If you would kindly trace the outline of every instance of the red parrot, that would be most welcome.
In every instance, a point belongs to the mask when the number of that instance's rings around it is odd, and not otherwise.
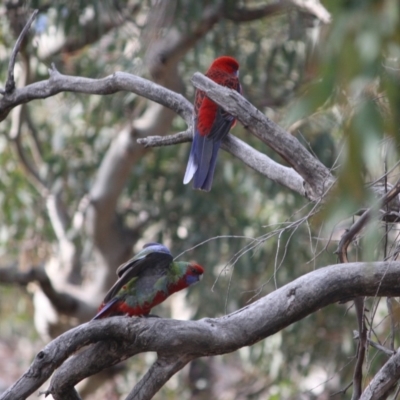
[[[204,270],[200,265],[194,263],[182,262],[174,262],[173,257],[168,248],[158,243],[150,243],[145,245],[137,255],[127,262],[119,267],[117,271],[118,279],[106,295],[96,315],[93,320],[116,315],[145,316],[149,314],[151,309],[162,302],[173,293],[188,287],[198,282],[202,277]]]
[[[194,114],[194,131],[192,145],[183,183],[187,185],[193,177],[193,188],[206,191],[210,191],[212,184],[215,167],[218,153],[221,143],[235,123],[234,117],[228,113],[210,99],[206,97],[203,91],[197,90],[195,95]],[[209,69],[205,75],[215,82],[223,86],[236,90],[241,93],[241,87],[239,81],[239,64],[234,58],[227,56],[223,56],[214,60]]]

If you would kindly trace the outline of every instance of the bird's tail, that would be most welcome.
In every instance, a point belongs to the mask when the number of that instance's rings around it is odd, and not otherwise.
[[[199,134],[197,131],[195,135],[194,135],[188,163],[183,183],[187,185],[193,177],[193,188],[207,191],[211,190],[218,152],[221,142],[220,140],[215,141]]]

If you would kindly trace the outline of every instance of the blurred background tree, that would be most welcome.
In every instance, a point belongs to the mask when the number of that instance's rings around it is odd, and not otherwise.
[[[54,62],[61,73],[99,79],[118,70],[144,76],[193,100],[194,90],[189,80],[195,71],[205,72],[214,58],[225,53],[238,58],[244,96],[260,110],[299,139],[338,177],[338,184],[322,212],[314,216],[313,203],[257,174],[224,152],[220,156],[211,193],[197,192],[182,183],[190,145],[146,149],[136,143],[137,138],[172,133],[186,128],[173,112],[128,92],[100,97],[66,93],[15,108],[0,126],[0,208],[2,224],[0,230],[1,266],[9,272],[44,266],[55,290],[70,296],[72,306],[58,307],[37,283],[0,286],[0,352],[3,364],[0,368],[0,390],[18,378],[42,344],[71,327],[89,320],[114,280],[116,268],[149,240],[166,244],[175,256],[185,251],[183,258],[194,259],[207,268],[204,281],[187,292],[177,294],[155,310],[156,314],[178,318],[216,317],[237,309],[313,269],[336,262],[337,241],[357,211],[366,207],[374,195],[367,185],[391,171],[381,185],[390,185],[397,176],[400,110],[399,63],[400,52],[399,3],[395,0],[258,1],[247,0],[201,1],[173,0],[85,1],[29,1],[7,0],[0,8],[0,80],[5,83],[10,52],[32,9],[39,9],[32,36],[24,41],[16,67],[18,87],[48,78],[48,66]],[[346,387],[352,378],[356,343],[351,336],[356,324],[354,313],[345,305],[332,305],[249,348],[227,356],[197,360],[169,381],[157,398],[225,399],[288,398],[324,399]],[[353,260],[380,260],[394,255],[397,241],[396,224],[376,227],[352,247]],[[151,353],[133,358],[127,366],[101,375],[114,376],[98,389],[93,398],[116,398],[127,393],[153,360]],[[375,300],[370,304],[376,335],[387,335],[389,323],[385,303]],[[282,159],[238,124],[232,133],[282,164]],[[380,353],[369,352],[367,377],[371,377],[385,359]],[[84,397],[100,385],[95,377],[81,389]]]

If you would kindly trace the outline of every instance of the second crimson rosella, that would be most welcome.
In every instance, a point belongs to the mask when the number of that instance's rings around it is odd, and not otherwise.
[[[194,128],[193,139],[187,167],[183,183],[187,185],[193,177],[193,188],[208,191],[211,189],[218,152],[222,141],[229,132],[235,123],[234,117],[226,112],[221,107],[205,96],[203,91],[197,90],[195,95],[194,114]],[[239,81],[239,64],[234,58],[227,56],[223,56],[214,60],[209,69],[205,75],[218,84],[241,92],[241,87]]]
[[[145,245],[137,255],[127,262],[119,267],[117,271],[118,279],[106,295],[99,309],[99,311],[93,319],[99,319],[116,315],[122,315],[137,316],[148,315],[153,307],[159,304],[172,294],[178,291],[186,288],[198,282],[202,277],[204,270],[201,266],[195,263],[183,262],[175,262],[168,248],[158,243],[150,243]]]

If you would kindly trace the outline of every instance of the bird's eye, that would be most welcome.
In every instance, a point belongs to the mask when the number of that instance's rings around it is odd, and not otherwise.
[[[198,273],[196,272],[198,271],[194,268],[191,268],[191,272],[194,274]]]

